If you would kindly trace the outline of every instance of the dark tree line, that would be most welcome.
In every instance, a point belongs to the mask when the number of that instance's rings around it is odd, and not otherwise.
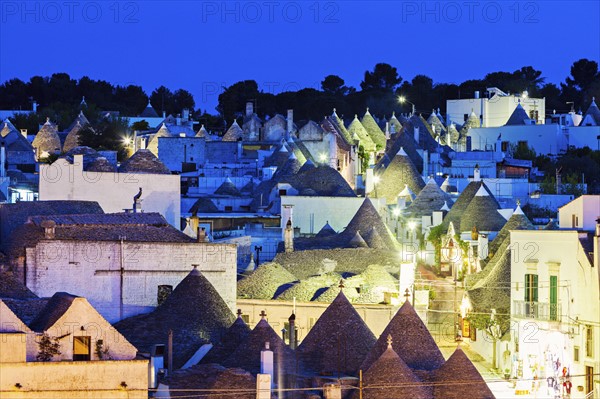
[[[319,120],[336,108],[338,115],[348,119],[357,114],[362,115],[367,107],[377,116],[390,116],[391,112],[410,112],[412,106],[407,102],[400,104],[397,97],[402,96],[415,105],[417,112],[427,114],[438,107],[444,113],[447,99],[472,98],[476,90],[483,96],[487,87],[497,87],[506,92],[515,93],[528,92],[531,97],[546,97],[546,112],[565,112],[570,110],[572,101],[576,110],[587,106],[594,96],[600,99],[600,74],[597,61],[581,59],[572,64],[569,76],[558,86],[552,83],[546,83],[541,71],[525,66],[513,72],[498,71],[487,74],[483,79],[471,79],[459,84],[436,82],[426,75],[418,75],[409,80],[403,80],[396,67],[380,62],[370,71],[365,71],[359,90],[346,85],[342,77],[335,75],[327,75],[321,83],[321,89],[307,88],[275,94],[262,91],[255,80],[241,81],[224,88],[218,99],[217,114],[195,109],[194,97],[187,90],[181,89],[173,91],[164,86],[157,88],[148,96],[140,86],[131,85],[125,86],[113,85],[108,82],[84,77],[78,80],[72,79],[67,73],[56,73],[49,77],[34,76],[27,83],[15,78],[0,84],[0,109],[31,109],[33,99],[39,104],[38,113],[34,116],[15,118],[18,127],[35,129],[49,117],[63,127],[69,125],[79,111],[81,101],[84,96],[89,112],[101,110],[119,111],[122,116],[138,116],[150,101],[156,112],[176,115],[186,108],[209,129],[223,131],[233,120],[243,115],[246,102],[251,101],[255,104],[255,112],[262,117],[278,113],[285,114],[287,109],[293,108],[296,120]]]

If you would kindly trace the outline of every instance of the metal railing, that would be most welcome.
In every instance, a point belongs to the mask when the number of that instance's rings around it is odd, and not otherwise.
[[[515,300],[513,303],[513,314],[517,317],[528,318],[547,321],[552,321],[561,322],[561,305],[542,302],[524,301]]]

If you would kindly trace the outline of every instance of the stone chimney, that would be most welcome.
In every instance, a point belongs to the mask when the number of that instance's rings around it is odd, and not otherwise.
[[[203,226],[198,229],[197,240],[200,244],[201,243],[207,242],[206,230]]]
[[[329,166],[336,170],[337,170],[337,145],[336,138],[334,133],[333,132],[330,136],[329,141]]]
[[[52,220],[45,220],[41,222],[41,227],[45,228],[44,229],[44,238],[50,240],[55,238],[55,229],[56,223]]]
[[[34,99],[32,106],[33,113],[37,113],[37,110],[38,104]]]
[[[342,394],[341,385],[338,383],[328,383],[323,386],[324,399],[342,399]]]
[[[284,246],[285,252],[293,252],[294,250],[294,230],[293,230],[291,218],[287,220],[286,226],[284,232]]]
[[[297,337],[295,324],[295,320],[296,316],[293,312],[289,318],[288,317],[289,327],[289,347],[292,349],[296,349]]]
[[[256,399],[271,399],[272,397],[271,389],[272,385],[272,379],[270,374],[258,374],[256,379],[257,383],[257,392]]]
[[[246,117],[248,117],[252,116],[254,112],[253,107],[253,102],[249,101],[247,102],[246,103]]]
[[[288,109],[287,112],[287,134],[288,138],[291,137],[291,136],[293,132],[293,109]]]
[[[478,234],[478,257],[481,259],[486,259],[488,255],[488,251],[489,239],[487,234],[483,234],[482,233]]]
[[[480,171],[479,166],[477,163],[474,170],[474,179],[472,179],[476,182],[479,182],[481,179]]]
[[[134,196],[133,201],[133,213],[137,213],[139,210],[141,213],[142,207],[142,201],[141,197],[142,193],[142,187],[140,187],[139,190],[139,192]]]
[[[185,122],[189,121],[190,117],[190,110],[186,108],[182,110],[182,120]]]
[[[182,118],[181,119],[181,114],[177,114],[176,117],[176,124],[177,126],[181,126]]]
[[[270,343],[265,341],[265,348],[261,352],[261,374],[266,374],[270,375],[272,382],[273,378],[274,372],[273,351],[270,350]]]

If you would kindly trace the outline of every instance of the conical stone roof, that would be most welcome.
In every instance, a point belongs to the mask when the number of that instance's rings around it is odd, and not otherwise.
[[[430,333],[425,325],[410,303],[407,300],[388,324],[362,364],[360,369],[368,370],[371,366],[385,351],[387,347],[387,336],[396,337],[392,345],[394,350],[409,367],[414,370],[424,370],[428,371],[436,369],[444,364],[444,358]]]
[[[203,124],[200,128],[198,131],[195,136],[196,137],[204,138],[208,139],[208,132]]]
[[[388,204],[392,204],[397,202],[397,197],[406,185],[415,193],[420,192],[425,186],[424,182],[410,158],[407,155],[401,147],[398,152],[393,158],[387,167],[379,174],[380,179],[376,187],[376,193],[378,197],[385,198]]]
[[[434,372],[433,377],[433,398],[458,399],[496,399],[480,374],[461,348],[457,348],[444,365]]]
[[[379,151],[386,148],[386,141],[385,133],[382,131],[377,123],[370,113],[368,107],[361,121],[362,126],[363,125],[369,136],[376,146]]]
[[[443,124],[438,117],[435,111],[434,109],[427,120],[427,122],[431,127],[435,126],[435,134],[439,136],[441,136],[445,135],[446,129]]]
[[[412,217],[430,216],[433,212],[441,209],[447,201],[451,201],[448,195],[441,190],[433,178],[430,178],[425,186],[407,208],[407,213]]]
[[[600,110],[596,104],[595,99],[596,98],[593,98],[591,103],[586,112],[584,119],[588,117],[588,116],[595,121],[596,126],[600,126]]]
[[[237,197],[241,196],[241,193],[229,178],[226,178],[224,182],[215,190],[214,194],[219,195],[229,196],[233,196]]]
[[[351,240],[349,241],[347,246],[351,248],[368,248],[367,244],[363,238],[360,233],[360,231],[356,231],[355,234]]]
[[[333,109],[333,113],[329,119],[335,126],[340,133],[346,143],[354,145],[353,144],[355,143],[351,133],[346,129],[343,122],[338,116],[336,112],[336,109]]]
[[[497,251],[501,244],[505,239],[510,239],[510,230],[533,230],[534,226],[523,212],[519,204],[517,207],[514,213],[505,224],[500,231],[493,241],[489,244],[488,251],[489,254],[493,254]]]
[[[86,170],[93,172],[103,172],[108,173],[117,172],[116,166],[109,162],[107,158],[99,156],[95,159],[87,166]]]
[[[62,148],[60,138],[58,134],[56,126],[47,119],[47,120],[42,127],[35,137],[32,143],[32,146],[37,149],[39,155],[41,155],[45,152],[48,152],[50,154],[60,153]]]
[[[531,124],[531,120],[524,109],[519,101],[517,106],[509,118],[505,125],[507,126],[516,125],[527,125]]]
[[[224,141],[237,141],[243,137],[243,129],[238,125],[237,120],[234,120],[233,123],[228,130],[227,130],[222,139]]]
[[[316,168],[315,164],[309,159],[300,167],[300,169],[296,172],[299,173],[303,173],[312,169]]]
[[[376,341],[375,337],[369,328],[348,300],[342,290],[327,308],[303,340],[298,349],[299,354],[307,366],[319,373],[355,375],[365,357]]]
[[[163,122],[156,133],[153,135],[149,142],[147,146],[147,149],[151,151],[154,154],[158,156],[158,150],[159,138],[164,137],[172,137],[172,135],[169,130],[166,124]]]
[[[397,247],[397,242],[368,197],[365,199],[353,218],[351,220],[345,230],[339,236],[341,242],[349,243],[356,235],[359,231],[367,232],[372,229],[375,229],[385,244],[387,249],[393,249]]]
[[[446,215],[443,220],[443,224],[445,228],[448,228],[449,223],[452,222],[456,230],[460,232],[460,220],[466,209],[473,198],[479,189],[483,185],[483,181],[472,181],[465,187],[453,205],[450,210]]]
[[[13,130],[9,124],[9,122],[3,122],[2,124],[2,128],[0,131],[0,136],[4,138],[5,137],[10,133],[14,131],[16,132],[16,130]]]
[[[175,368],[179,368],[194,355],[201,345],[208,342],[216,343],[234,321],[235,317],[218,292],[199,270],[194,268],[178,285],[163,303],[150,313],[128,318],[116,323],[115,327],[141,352],[149,352],[154,344],[167,344],[169,330],[173,330],[173,345],[174,349],[173,358]]]
[[[158,118],[158,115],[152,106],[149,100],[146,108],[145,108],[139,116],[142,117]]]
[[[239,312],[238,316],[231,326],[226,330],[219,343],[214,346],[206,355],[202,360],[202,363],[208,364],[209,363],[217,363],[219,364],[223,362],[233,353],[240,343],[247,339],[251,331],[247,324],[243,320],[241,316],[241,312]]]
[[[122,163],[119,168],[119,173],[136,173],[159,174],[170,174],[170,170],[150,151],[146,149],[139,149],[129,158]]]
[[[396,134],[400,132],[402,128],[402,124],[401,123],[397,118],[395,114],[395,112],[393,112],[391,117],[388,122],[389,124],[389,129],[391,134]]]
[[[287,160],[281,168],[277,171],[278,177],[290,176],[298,173],[301,168],[302,164],[301,163],[293,152],[289,154],[289,155]]]
[[[365,242],[368,244],[369,248],[376,249],[385,249],[387,248],[385,243],[375,228],[372,227],[365,235],[364,238]]]
[[[255,374],[259,373],[261,368],[261,362],[260,360],[261,352],[265,347],[265,343],[269,342],[270,350],[274,352],[274,370],[291,371],[295,371],[295,354],[283,341],[278,334],[274,331],[265,318],[262,318],[245,340],[240,343],[240,344],[222,364],[227,367],[238,367]]]
[[[83,128],[78,119],[75,125],[70,130],[67,135],[63,147],[63,151],[66,152],[78,146],[80,141],[79,133]]]
[[[461,218],[460,225],[460,231],[471,231],[475,226],[478,231],[495,231],[499,232],[506,223],[504,217],[498,212],[499,206],[496,200],[483,185],[477,191],[475,195],[466,208]]]
[[[360,144],[366,152],[371,152],[375,151],[376,147],[375,143],[373,141],[368,134],[366,130],[356,115],[355,115],[354,119],[351,123],[348,128],[348,132],[353,135],[357,136]]]
[[[350,197],[356,197],[356,194],[348,183],[338,171],[327,165],[320,165],[317,167],[311,168],[301,173],[286,178],[287,183],[288,182],[301,193],[308,189],[312,189],[319,196]]]
[[[316,237],[321,238],[331,236],[337,234],[336,232],[327,221],[326,223],[316,235]]]
[[[367,399],[402,399],[409,398],[428,399],[432,398],[432,390],[427,384],[423,384],[392,347],[392,338],[390,335],[387,340],[387,347],[378,359],[363,373],[363,391],[362,398]],[[354,392],[352,399],[359,399],[360,395],[359,392]]]

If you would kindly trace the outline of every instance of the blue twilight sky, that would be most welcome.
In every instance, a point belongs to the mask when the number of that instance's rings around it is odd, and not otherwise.
[[[149,95],[156,86],[164,85],[172,89],[185,88],[194,94],[197,107],[214,112],[220,88],[245,79],[255,79],[263,91],[275,93],[307,87],[319,88],[321,80],[328,74],[338,74],[350,85],[358,87],[365,71],[381,61],[396,66],[403,79],[410,80],[417,74],[429,75],[436,82],[459,83],[470,78],[481,78],[488,72],[502,70],[511,72],[527,64],[542,70],[547,82],[560,83],[569,73],[570,65],[581,57],[600,61],[600,2],[596,0],[584,1],[368,1],[296,1],[276,0],[254,1],[96,1],[74,0],[42,1],[1,0],[0,5],[0,82],[16,77],[25,80],[35,75],[48,76],[56,72],[66,72],[76,79],[85,76],[123,85],[132,84],[141,85]]]

